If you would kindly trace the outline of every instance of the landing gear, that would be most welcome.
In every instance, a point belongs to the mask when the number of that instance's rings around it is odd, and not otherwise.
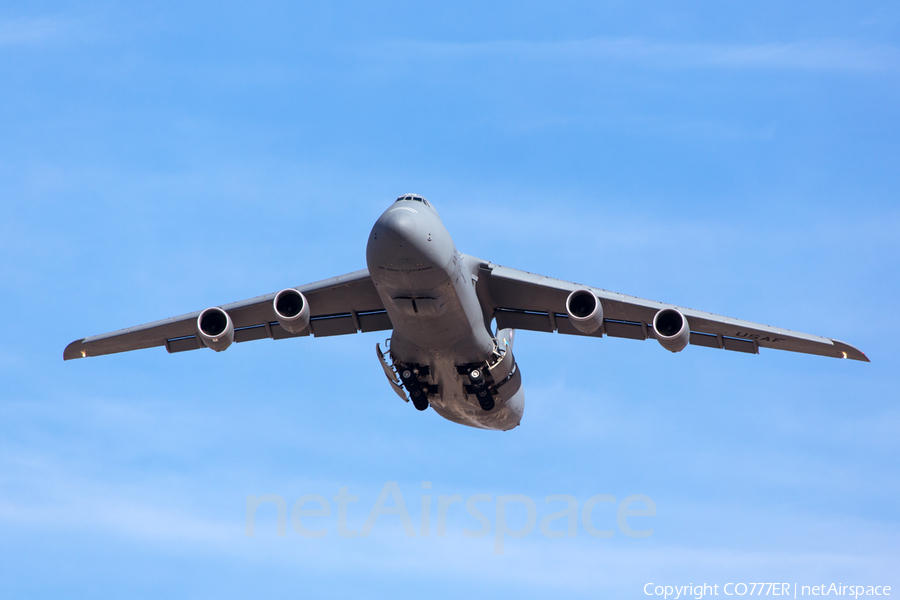
[[[487,412],[493,409],[495,405],[495,402],[489,390],[483,387],[476,390],[476,396],[482,409]]]
[[[428,396],[434,386],[430,386],[426,383],[420,382],[418,377],[427,375],[427,367],[403,367],[399,369],[399,375],[404,387],[405,387],[413,404],[417,410],[424,411],[428,409],[429,405]]]
[[[429,406],[429,402],[427,396],[425,392],[418,388],[414,388],[410,393],[410,396],[414,406],[418,411],[423,411],[427,410]]]
[[[481,408],[486,412],[492,410],[495,406],[495,401],[490,388],[492,381],[486,380],[486,375],[484,370],[477,364],[471,365],[461,365],[457,367],[458,373],[467,375],[470,384],[464,386],[466,392],[475,395]]]

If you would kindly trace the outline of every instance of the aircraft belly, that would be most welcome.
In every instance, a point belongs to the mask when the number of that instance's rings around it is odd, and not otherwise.
[[[404,288],[396,286],[397,279],[373,279],[392,322],[391,354],[394,359],[409,363],[421,363],[432,356],[452,356],[460,365],[486,360],[493,348],[493,341],[486,325],[474,285],[458,272],[438,270],[444,276],[436,281],[433,270],[424,281],[413,277]]]
[[[467,311],[457,295],[440,317],[414,317],[398,314],[394,323],[390,351],[392,359],[406,364],[428,366],[430,383],[437,386],[439,393],[429,396],[430,405],[440,416],[457,423],[477,428],[493,430],[509,430],[519,425],[524,409],[524,397],[520,387],[511,397],[501,399],[498,395],[496,407],[488,412],[483,409],[475,396],[466,393],[467,376],[459,374],[457,366],[484,362],[489,358],[494,347],[492,338],[483,323],[480,310]]]
[[[495,349],[493,337],[485,321],[485,315],[475,289],[479,262],[459,253],[436,213],[421,206],[400,205],[388,209],[375,224],[370,235],[366,256],[369,273],[393,326],[390,345],[390,356],[395,366],[401,364],[417,373],[422,372],[429,385],[428,398],[431,407],[442,417],[461,424],[484,429],[508,430],[518,425],[522,415],[523,399],[519,380],[506,382],[505,393],[498,394],[493,409],[485,410],[474,395],[467,394],[468,375],[460,375],[458,368],[487,363]]]
[[[458,374],[453,360],[447,359],[440,359],[433,363],[432,370],[435,382],[439,387],[440,391],[438,395],[429,398],[432,408],[442,417],[456,423],[472,427],[489,430],[511,430],[520,424],[524,409],[524,394],[520,388],[514,396],[490,411],[484,411],[474,396],[464,394],[464,376]]]

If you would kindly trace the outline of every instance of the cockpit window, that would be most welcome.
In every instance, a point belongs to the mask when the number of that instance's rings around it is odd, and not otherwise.
[[[397,198],[396,202],[403,201],[415,201],[420,202],[430,207],[430,205],[427,200],[420,196],[416,194],[406,194]]]

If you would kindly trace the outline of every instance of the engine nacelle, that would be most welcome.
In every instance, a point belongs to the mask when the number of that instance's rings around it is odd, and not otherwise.
[[[679,352],[685,348],[690,342],[690,328],[686,317],[679,311],[673,308],[664,308],[657,312],[653,320],[653,328],[656,338],[663,347],[672,352]]]
[[[198,337],[204,345],[218,352],[224,351],[234,342],[234,327],[231,319],[227,312],[218,307],[211,307],[202,311],[197,320]]]
[[[305,296],[300,292],[293,288],[288,288],[281,291],[276,294],[273,304],[275,314],[279,324],[290,333],[299,334],[308,327],[310,319],[310,310]]]
[[[589,290],[585,289],[580,289],[572,292],[568,297],[566,301],[566,310],[569,319],[572,324],[578,331],[589,335],[598,331],[603,323],[603,311],[601,303],[595,294]]]

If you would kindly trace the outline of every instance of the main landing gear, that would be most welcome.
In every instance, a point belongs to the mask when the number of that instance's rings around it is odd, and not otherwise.
[[[494,399],[485,381],[483,370],[477,367],[469,370],[468,375],[470,383],[469,389],[476,397],[482,410],[489,411],[493,409],[495,405]]]
[[[428,367],[401,366],[398,370],[398,374],[412,401],[416,409],[420,411],[426,410],[429,406],[428,396],[432,391],[433,386],[421,381],[419,377],[424,377],[428,375]]]

